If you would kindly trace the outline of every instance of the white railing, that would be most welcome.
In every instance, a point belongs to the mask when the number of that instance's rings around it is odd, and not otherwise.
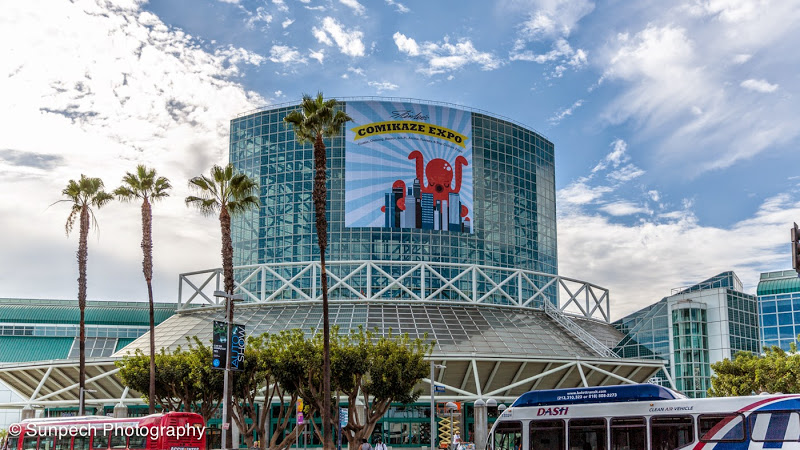
[[[544,303],[544,309],[547,315],[566,330],[576,337],[593,350],[605,357],[612,358],[621,358],[614,352],[577,324],[569,317],[560,310],[548,302]]]
[[[559,306],[560,311],[585,317],[610,322],[608,290],[587,282],[561,276],[521,269],[467,264],[402,261],[336,261],[327,263],[329,300],[338,300],[428,302],[437,301],[494,304],[542,309],[548,302]],[[235,293],[243,295],[249,302],[300,301],[321,301],[319,278],[320,262],[292,262],[239,266],[235,267]],[[213,291],[222,289],[222,268],[180,274],[179,279],[179,309],[220,303],[213,295]]]

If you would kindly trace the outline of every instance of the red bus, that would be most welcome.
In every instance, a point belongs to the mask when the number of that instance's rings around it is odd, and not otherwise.
[[[34,419],[28,419],[9,427],[8,450],[200,450],[206,450],[206,430],[202,415],[177,411],[134,418],[113,418],[101,416],[92,416]]]

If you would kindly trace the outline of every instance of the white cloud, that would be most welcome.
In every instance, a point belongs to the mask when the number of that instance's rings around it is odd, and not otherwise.
[[[385,82],[377,82],[371,81],[367,83],[371,87],[375,88],[379,94],[385,91],[393,91],[398,90],[399,86],[393,83],[384,81]]]
[[[548,120],[551,124],[555,125],[557,124],[566,117],[572,115],[574,111],[578,108],[583,105],[583,100],[579,99],[569,107],[562,110],[557,113]]]
[[[285,65],[291,65],[300,63],[305,64],[307,61],[296,48],[280,45],[273,45],[270,50],[270,61]]]
[[[251,29],[253,29],[257,23],[262,22],[268,25],[273,20],[273,16],[267,12],[266,8],[262,7],[258,7],[255,13],[247,13],[251,15],[246,22],[246,26]]]
[[[409,55],[410,56],[419,56],[419,47],[415,40],[406,36],[399,32],[395,32],[393,36],[394,41],[400,51]]]
[[[602,113],[602,120],[612,125],[627,124],[643,139],[655,138],[654,153],[664,170],[681,170],[685,176],[696,176],[706,171],[722,169],[753,157],[766,150],[784,147],[800,135],[800,110],[793,105],[788,94],[798,86],[798,78],[785,75],[799,62],[791,44],[800,38],[800,29],[787,24],[800,21],[800,7],[792,2],[749,0],[730,1],[694,1],[685,8],[664,7],[653,11],[647,17],[659,17],[637,32],[621,33],[603,49],[593,50],[592,62],[603,67],[602,85],[615,96]],[[735,86],[760,92],[787,92],[784,96],[744,96]],[[753,72],[769,73],[775,79],[765,80],[752,77]]]
[[[588,185],[589,178],[581,178],[558,191],[557,198],[557,204],[561,206],[574,205],[585,205],[595,203],[602,198],[604,194],[613,192],[613,188],[609,186],[595,186],[593,187]]]
[[[627,154],[627,143],[621,139],[616,139],[609,145],[614,148],[608,155],[593,168],[591,172],[594,173],[605,169],[610,165],[615,168],[619,167],[619,165],[630,160],[630,158]]]
[[[395,6],[397,12],[402,13],[407,13],[411,11],[410,9],[403,4],[399,2],[397,2],[393,0],[385,0],[388,6]]]
[[[748,79],[742,82],[741,82],[740,86],[746,89],[758,92],[766,93],[770,93],[776,91],[780,87],[776,84],[772,84],[762,79]]]
[[[319,51],[315,51],[311,49],[309,49],[309,57],[316,60],[321,64],[323,64],[324,59],[325,55],[324,53],[324,49],[320,49]]]
[[[397,31],[393,36],[395,43],[400,51],[412,57],[420,57],[425,60],[427,67],[422,67],[417,71],[429,76],[454,71],[471,64],[477,64],[483,70],[494,70],[501,66],[502,62],[490,53],[477,51],[470,40],[461,39],[454,44],[450,43],[449,38],[445,37],[443,43],[425,42],[419,45],[413,38],[409,38]]]
[[[0,20],[0,39],[17,44],[0,47],[0,60],[5,67],[16,68],[12,75],[4,71],[0,92],[5,107],[0,108],[0,123],[4,124],[0,139],[0,184],[0,227],[15,238],[4,242],[0,271],[0,280],[6,296],[29,298],[31,282],[41,279],[42,261],[48,261],[46,282],[36,284],[35,296],[55,298],[75,297],[77,236],[65,238],[63,225],[68,212],[64,205],[47,206],[55,202],[69,179],[77,179],[82,173],[103,178],[108,189],[116,188],[125,172],[145,163],[173,182],[172,196],[154,207],[154,287],[157,301],[173,301],[176,297],[175,281],[177,273],[220,265],[218,252],[207,251],[220,245],[214,222],[183,206],[187,179],[207,171],[213,163],[226,163],[230,120],[237,114],[265,104],[261,95],[245,90],[237,81],[246,65],[262,64],[265,58],[235,46],[211,50],[182,31],[167,27],[158,17],[141,9],[138,2],[115,3],[84,0],[58,2],[32,0],[5,5]],[[140,218],[137,206],[113,203],[98,211],[99,233],[92,232],[89,243],[89,298],[141,300],[148,298],[141,275]],[[12,192],[26,192],[24,203]]]
[[[632,164],[628,164],[608,174],[607,177],[612,180],[620,182],[626,182],[632,180],[641,176],[645,174],[645,171],[639,168]]]
[[[628,201],[622,201],[612,202],[599,207],[599,209],[613,216],[628,216],[638,214],[652,214],[652,210],[644,206],[638,205]]]
[[[313,27],[312,32],[320,43],[330,46],[335,42],[341,52],[349,56],[364,56],[365,52],[365,47],[362,41],[363,36],[363,32],[356,30],[347,30],[335,19],[331,17],[325,17],[322,22],[321,27]]]
[[[360,4],[357,0],[339,0],[342,4],[352,9],[356,16],[362,16],[365,14],[365,10],[364,6]]]
[[[753,55],[747,54],[738,54],[734,56],[733,61],[736,64],[742,64],[750,60],[752,56]]]
[[[527,40],[536,40],[544,38],[556,38],[569,36],[582,18],[591,13],[595,6],[593,2],[588,0],[527,0],[510,3],[506,2],[500,2],[499,7],[504,9],[507,15],[510,6],[521,13],[527,13],[527,19],[521,24],[521,33]]]
[[[558,217],[559,273],[589,280],[609,289],[613,307],[612,318],[616,319],[657,301],[670,293],[672,288],[700,281],[723,271],[734,270],[752,292],[761,271],[785,269],[788,259],[786,248],[787,227],[800,213],[800,203],[789,194],[766,199],[752,218],[737,222],[725,229],[700,225],[690,210],[674,211],[630,225],[616,222],[611,218],[574,209]],[[587,230],[591,230],[591,240],[586,237]]]
[[[288,12],[289,10],[288,6],[285,4],[284,0],[272,0],[272,3],[277,6],[277,9],[282,12]]]
[[[294,23],[294,20],[290,19],[287,19],[282,22],[282,24],[281,22],[282,28],[286,29],[287,28]]]

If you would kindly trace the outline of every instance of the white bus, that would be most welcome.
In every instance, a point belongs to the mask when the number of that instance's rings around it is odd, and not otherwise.
[[[664,387],[649,384],[532,391],[522,395],[500,416],[491,429],[488,442],[489,450],[606,450],[743,449],[800,449],[800,395],[771,394],[742,397],[691,399]]]

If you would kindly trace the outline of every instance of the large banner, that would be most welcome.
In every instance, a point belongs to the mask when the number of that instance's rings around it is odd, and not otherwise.
[[[439,106],[403,102],[347,101],[346,112],[354,121],[346,123],[345,188],[345,225],[351,227],[411,228],[473,233],[472,133],[470,112]]]
[[[227,353],[227,322],[213,321],[212,356],[212,367],[218,369],[225,369],[225,360]],[[246,338],[244,325],[237,324],[233,324],[230,347],[231,349],[231,370],[243,370],[244,356]]]

